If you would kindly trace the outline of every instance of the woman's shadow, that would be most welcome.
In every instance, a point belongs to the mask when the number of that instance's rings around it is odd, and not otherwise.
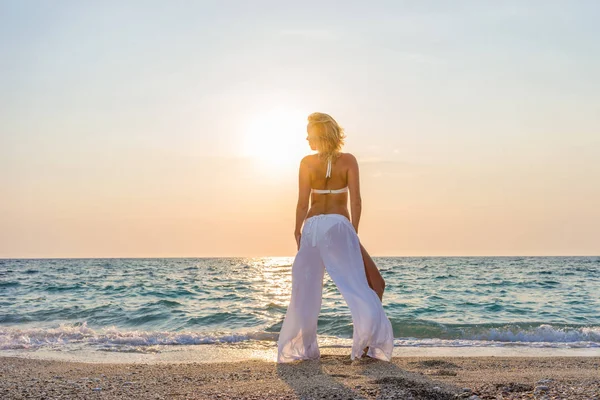
[[[277,371],[279,378],[285,382],[296,394],[301,399],[325,399],[330,398],[353,399],[367,399],[337,380],[340,376],[335,374],[330,374],[323,370],[323,366],[328,364],[326,360],[326,356],[322,356],[321,359],[315,360],[297,361],[289,363],[277,364]]]
[[[386,362],[368,358],[352,361],[346,356],[330,355],[322,355],[319,360],[301,361],[276,365],[278,376],[302,399],[321,399],[325,398],[350,399],[374,399],[383,398],[453,400],[461,392],[461,388],[438,381],[434,381],[418,373],[407,371],[399,367],[393,362]]]

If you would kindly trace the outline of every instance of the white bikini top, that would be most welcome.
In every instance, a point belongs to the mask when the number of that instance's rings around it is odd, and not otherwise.
[[[339,189],[312,189],[312,193],[323,194],[334,194],[348,192],[348,188],[346,185],[346,187]],[[331,176],[331,158],[328,158],[328,163],[327,167],[326,178],[330,178]]]

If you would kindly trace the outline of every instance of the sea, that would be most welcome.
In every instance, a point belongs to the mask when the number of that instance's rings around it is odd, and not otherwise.
[[[0,259],[0,355],[18,352],[68,352],[76,349],[94,352],[154,354],[174,348],[185,351],[211,345],[273,350],[290,300],[292,257],[265,257],[261,258]],[[584,349],[598,351],[600,347],[600,257],[373,257],[387,284],[382,303],[394,330],[395,349],[438,348],[493,348]],[[332,280],[325,274],[322,307],[318,322],[319,346],[324,348],[350,349],[353,328],[350,310]]]

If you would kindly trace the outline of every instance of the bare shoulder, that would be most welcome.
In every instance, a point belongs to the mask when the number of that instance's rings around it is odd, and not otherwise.
[[[302,167],[304,165],[309,165],[312,161],[313,155],[307,155],[303,157],[300,163]]]
[[[353,154],[349,153],[341,153],[340,157],[344,160],[344,162],[348,164],[349,165],[356,165],[358,164],[357,160]]]

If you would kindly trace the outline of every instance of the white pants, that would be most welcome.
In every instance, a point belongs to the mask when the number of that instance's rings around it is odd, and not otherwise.
[[[292,268],[292,290],[290,303],[279,335],[277,362],[289,362],[295,360],[320,358],[320,353],[317,343],[317,322],[321,307],[324,272],[325,268],[336,285],[350,308],[353,322],[353,342],[351,359],[360,358],[365,347],[370,347],[367,354],[371,357],[388,361],[391,359],[393,344],[393,333],[391,324],[376,293],[369,287],[366,276],[358,237],[351,223],[345,216],[338,214],[323,214],[308,218],[303,226],[300,248],[295,258]]]

